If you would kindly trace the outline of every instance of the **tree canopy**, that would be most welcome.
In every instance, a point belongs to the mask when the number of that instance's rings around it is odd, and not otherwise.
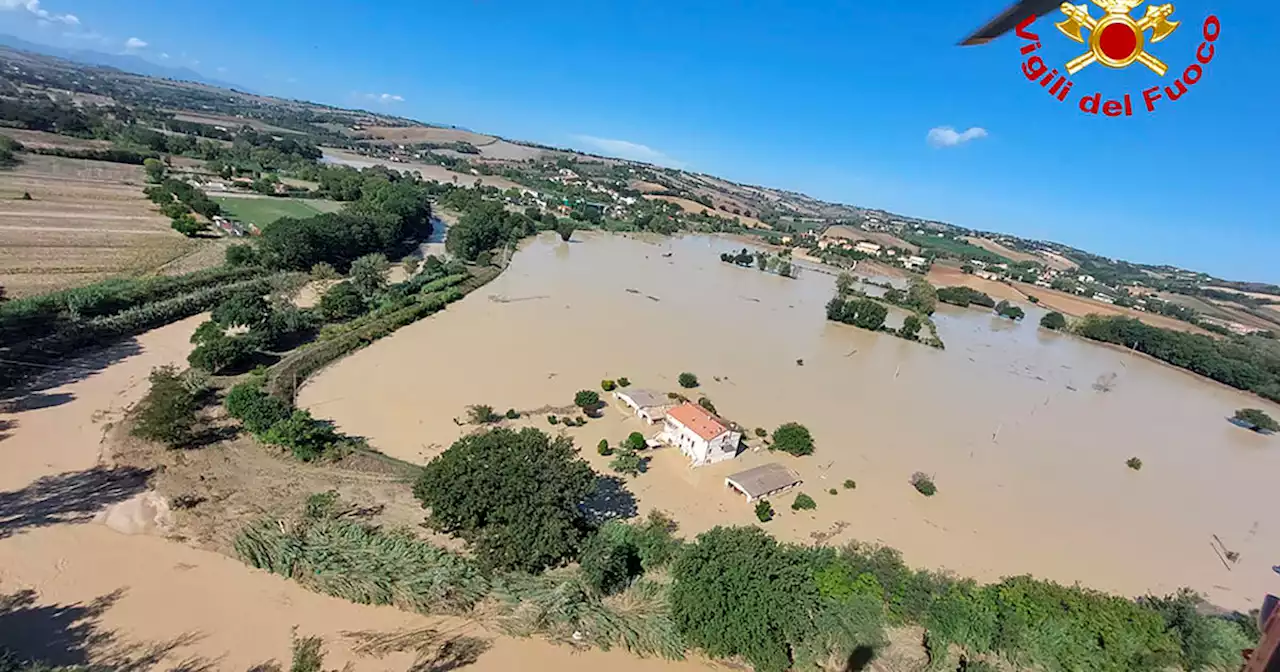
[[[596,488],[596,474],[577,454],[571,439],[562,436],[553,438],[531,427],[518,431],[502,428],[461,438],[433,460],[424,469],[414,488],[415,495],[430,512],[428,523],[437,530],[456,535],[471,543],[480,562],[488,567],[535,572],[576,558],[589,526],[580,505]]]
[[[804,456],[811,455],[814,451],[814,443],[809,430],[803,425],[793,422],[781,424],[773,433],[770,449],[783,451],[795,456]]]
[[[1046,314],[1042,317],[1039,323],[1041,327],[1052,330],[1060,330],[1066,327],[1066,320],[1062,313],[1054,311]]]
[[[866,298],[854,298],[847,301],[837,296],[832,298],[828,303],[826,309],[828,319],[875,331],[880,330],[883,326],[889,310],[882,304],[872,299]]]

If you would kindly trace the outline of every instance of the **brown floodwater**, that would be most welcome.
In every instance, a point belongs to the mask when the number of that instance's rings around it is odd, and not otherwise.
[[[579,232],[569,244],[547,234],[524,245],[502,277],[441,313],[411,325],[328,368],[303,387],[298,402],[392,455],[423,463],[471,428],[457,425],[471,403],[526,410],[571,404],[575,390],[599,388],[600,379],[626,376],[638,387],[674,391],[679,372],[695,372],[722,415],[752,429],[795,420],[811,428],[817,454],[799,459],[750,449],[734,461],[691,470],[675,450],[656,450],[648,472],[628,481],[641,512],[655,507],[673,513],[690,536],[718,524],[755,524],[752,508],[724,488],[724,475],[765,461],[778,460],[799,472],[818,510],[792,513],[788,494],[773,502],[780,515],[764,527],[784,540],[840,543],[858,539],[901,548],[909,563],[987,580],[1024,573],[1131,595],[1193,587],[1221,606],[1244,609],[1259,605],[1263,592],[1280,589],[1280,525],[1269,497],[1280,469],[1280,442],[1230,425],[1225,418],[1242,405],[1280,410],[1266,402],[1133,354],[1037,328],[1042,311],[1030,305],[1021,324],[995,318],[986,311],[941,306],[935,318],[945,351],[826,321],[823,306],[833,293],[834,277],[810,269],[792,280],[722,263],[718,255],[742,243],[703,235],[662,240]],[[602,418],[568,431],[536,414],[518,422],[571,434],[596,469],[607,470],[594,448],[601,437],[615,443],[642,425],[612,406]],[[939,494],[925,499],[907,483],[916,470],[934,475]],[[1240,557],[1232,564],[1215,553],[1213,535]],[[1137,456],[1144,462],[1140,472],[1127,468],[1124,460]],[[858,482],[854,491],[840,488],[846,478]]]

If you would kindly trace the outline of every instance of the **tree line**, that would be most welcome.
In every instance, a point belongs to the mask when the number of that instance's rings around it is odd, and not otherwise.
[[[1207,336],[1160,328],[1144,324],[1137,319],[1115,316],[1088,315],[1074,326],[1075,333],[1094,340],[1121,345],[1235,388],[1252,392],[1272,401],[1280,402],[1280,349],[1271,341],[1254,336],[1217,339]]]

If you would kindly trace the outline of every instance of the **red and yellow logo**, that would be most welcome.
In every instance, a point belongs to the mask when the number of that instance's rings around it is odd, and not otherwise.
[[[1125,69],[1138,62],[1163,78],[1169,69],[1165,62],[1147,50],[1148,45],[1161,42],[1175,32],[1182,23],[1171,19],[1175,10],[1173,3],[1148,5],[1139,19],[1132,12],[1147,0],[1092,0],[1093,4],[1103,10],[1102,16],[1095,18],[1086,4],[1073,5],[1064,1],[1059,9],[1066,19],[1055,24],[1056,28],[1069,39],[1088,46],[1088,51],[1066,63],[1064,75],[1046,65],[1042,57],[1034,53],[1042,47],[1039,36],[1027,30],[1037,17],[1029,17],[1017,26],[1017,35],[1028,42],[1021,49],[1022,54],[1029,57],[1022,65],[1023,74],[1031,81],[1038,83],[1060,102],[1065,101],[1074,84],[1069,78],[1094,63],[1113,69]],[[1178,101],[1204,75],[1203,69],[1214,57],[1214,45],[1220,34],[1221,26],[1216,16],[1209,15],[1203,25],[1203,40],[1196,52],[1195,59],[1172,84],[1143,89],[1142,98],[1148,112],[1154,112],[1158,100]],[[1079,107],[1082,112],[1115,117],[1133,115],[1133,96],[1127,92],[1120,98],[1103,100],[1102,92],[1079,98]]]

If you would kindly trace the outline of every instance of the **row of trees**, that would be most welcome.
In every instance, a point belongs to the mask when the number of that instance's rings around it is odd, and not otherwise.
[[[976,305],[994,309],[996,304],[995,300],[985,293],[965,286],[951,286],[937,289],[937,299],[942,302],[961,307],[967,307],[971,305]]]
[[[1272,341],[1255,337],[1240,337],[1224,339],[1159,328],[1145,324],[1136,319],[1117,316],[1088,315],[1076,324],[1074,331],[1081,336],[1130,348],[1238,389],[1250,391],[1270,400],[1280,402],[1280,351]]]

